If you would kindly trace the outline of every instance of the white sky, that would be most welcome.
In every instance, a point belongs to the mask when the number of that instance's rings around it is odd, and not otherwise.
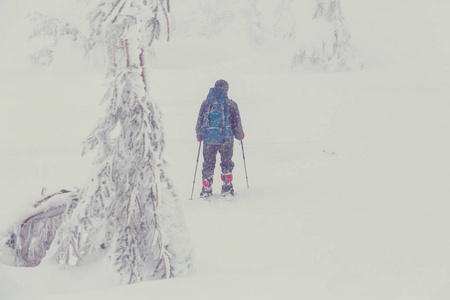
[[[8,31],[12,26],[16,19],[20,16],[21,10],[23,11],[27,6],[27,0],[20,1],[14,0],[1,0],[0,3],[0,46],[4,45],[6,37]]]

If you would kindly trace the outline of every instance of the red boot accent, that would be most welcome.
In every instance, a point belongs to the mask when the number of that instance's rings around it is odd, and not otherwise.
[[[203,179],[202,182],[202,190],[205,191],[211,190],[211,187],[213,183],[213,182],[212,178],[211,181],[206,180],[208,179]]]
[[[223,184],[228,184],[232,182],[233,178],[233,177],[232,173],[228,173],[227,174],[223,174],[221,175],[222,181],[225,183]]]

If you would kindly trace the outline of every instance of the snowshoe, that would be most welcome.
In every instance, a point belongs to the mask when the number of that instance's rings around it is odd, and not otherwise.
[[[202,198],[206,198],[212,196],[213,194],[212,190],[206,191],[202,190],[200,194],[201,199]]]

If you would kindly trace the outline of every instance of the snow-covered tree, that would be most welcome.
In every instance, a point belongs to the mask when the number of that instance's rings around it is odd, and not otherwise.
[[[166,174],[166,162],[163,156],[165,143],[160,110],[150,96],[147,71],[149,52],[153,42],[163,36],[169,37],[168,15],[170,11],[169,0],[85,0],[93,7],[89,17],[90,33],[82,36],[87,50],[97,48],[104,49],[107,60],[107,75],[109,85],[102,102],[105,107],[105,114],[86,141],[84,151],[96,150],[93,173],[88,182],[76,195],[76,201],[55,206],[49,204],[47,208],[20,223],[18,232],[7,237],[6,242],[19,258],[19,265],[34,266],[39,264],[45,255],[55,257],[59,263],[74,265],[82,263],[86,256],[102,253],[108,258],[116,271],[120,282],[131,283],[149,279],[169,278],[187,274],[191,269],[192,247],[174,188]],[[71,35],[75,40],[82,35],[77,28],[59,19],[40,15],[38,25],[34,33],[52,37],[56,43],[61,36]]]
[[[295,67],[327,71],[339,71],[353,68],[357,65],[352,45],[350,32],[345,22],[341,7],[340,0],[321,0],[299,1],[290,0],[260,1],[255,0],[241,1],[235,0],[223,1],[196,0],[178,4],[174,19],[175,23],[175,35],[190,38],[200,38],[196,41],[205,41],[206,47],[210,47],[210,53],[218,53],[223,48],[239,49],[240,53],[260,59],[262,64],[273,62],[280,66]],[[255,50],[260,55],[255,56]]]
[[[316,0],[316,8],[313,17],[312,32],[313,38],[309,41],[307,45],[302,45],[300,49],[294,56],[294,65],[310,66],[319,68],[328,71],[341,71],[350,69],[352,64],[354,64],[354,50],[350,42],[351,36],[344,19],[340,4],[340,0]]]
[[[274,26],[273,24],[274,31],[274,35],[279,38],[287,40],[294,40],[296,36],[295,23],[295,16],[299,14],[293,11],[296,9],[293,5],[292,0],[277,0],[277,7],[274,11]]]
[[[86,142],[86,149],[97,149],[94,172],[90,181],[80,192],[80,202],[70,221],[63,225],[58,233],[59,244],[55,252],[56,258],[60,263],[77,264],[85,257],[96,251],[105,251],[120,276],[122,282],[132,283],[147,279],[168,278],[184,274],[190,269],[191,247],[174,191],[165,171],[165,161],[163,157],[164,139],[160,113],[157,106],[150,100],[146,72],[148,50],[154,40],[159,38],[163,30],[168,34],[167,15],[170,9],[168,1],[162,0],[99,0],[90,18],[92,40],[107,45],[109,87],[103,100],[107,107],[106,113]]]

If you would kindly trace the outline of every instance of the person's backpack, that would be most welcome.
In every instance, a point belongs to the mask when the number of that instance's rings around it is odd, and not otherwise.
[[[231,141],[233,137],[230,122],[230,115],[227,100],[228,99],[226,90],[222,88],[211,88],[208,94],[204,112],[203,113],[202,138],[205,143],[222,144]]]

